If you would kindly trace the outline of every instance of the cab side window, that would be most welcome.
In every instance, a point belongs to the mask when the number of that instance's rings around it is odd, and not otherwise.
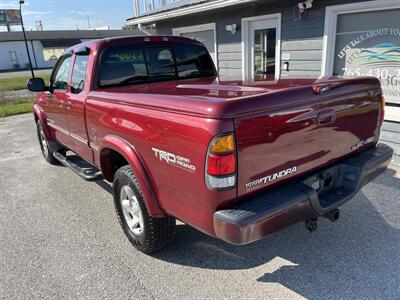
[[[75,59],[75,62],[73,68],[72,75],[71,88],[71,92],[75,94],[78,94],[84,89],[86,76],[87,69],[89,56],[87,55],[77,55]]]
[[[70,55],[64,55],[60,60],[58,64],[55,72],[51,81],[52,83],[52,88],[55,90],[59,90],[66,91],[67,87],[69,71],[72,58],[72,56]]]

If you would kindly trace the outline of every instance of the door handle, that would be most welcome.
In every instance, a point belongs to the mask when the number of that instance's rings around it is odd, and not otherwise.
[[[335,121],[335,111],[331,110],[326,110],[328,111],[323,111],[319,113],[318,113],[317,117],[318,123],[318,125],[324,125],[332,123]]]
[[[49,92],[47,92],[47,98],[48,102],[52,103],[53,101],[53,94]]]
[[[69,101],[67,101],[65,105],[66,109],[69,109],[67,110],[71,109],[71,104],[73,104]]]

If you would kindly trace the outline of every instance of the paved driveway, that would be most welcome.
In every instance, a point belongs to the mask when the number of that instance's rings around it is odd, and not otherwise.
[[[128,298],[282,298],[358,299],[373,298],[400,299],[400,168],[394,166],[383,175],[361,191],[356,198],[343,207],[341,218],[337,224],[322,219],[319,228],[315,233],[308,233],[302,224],[297,224],[261,241],[245,246],[233,246],[207,236],[183,224],[178,225],[175,243],[151,257],[135,251],[123,234],[116,219],[108,184],[87,183],[64,167],[48,165],[42,158],[36,140],[31,114],[0,119],[0,298],[57,298],[61,297],[76,298]]]

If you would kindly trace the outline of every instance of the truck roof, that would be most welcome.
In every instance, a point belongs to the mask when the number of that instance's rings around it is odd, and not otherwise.
[[[106,46],[113,46],[129,44],[138,44],[157,43],[162,42],[185,43],[192,43],[204,45],[198,40],[193,38],[179,36],[157,35],[151,36],[130,36],[112,37],[92,40],[84,42],[78,44],[73,46],[66,50],[66,52],[71,51],[75,51],[83,47],[87,47],[91,48],[95,47],[102,48]]]

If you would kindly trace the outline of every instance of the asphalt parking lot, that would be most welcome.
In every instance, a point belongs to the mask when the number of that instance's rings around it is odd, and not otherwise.
[[[0,119],[0,298],[125,298],[281,298],[348,299],[400,299],[400,167],[393,165],[387,172],[365,188],[350,202],[343,207],[341,217],[337,224],[321,219],[318,231],[311,233],[306,231],[303,224],[297,224],[261,241],[245,246],[233,246],[207,236],[183,224],[179,225],[174,243],[151,257],[135,251],[123,234],[115,215],[109,186],[104,183],[98,184],[85,182],[65,167],[48,165],[41,156],[31,114]]]
[[[16,71],[4,72],[0,72],[0,78],[16,77],[21,76],[30,76],[31,74],[30,70],[24,70],[20,71]],[[35,69],[34,72],[35,75],[38,76],[46,74],[50,74],[52,70],[52,68],[48,68],[50,69]]]

